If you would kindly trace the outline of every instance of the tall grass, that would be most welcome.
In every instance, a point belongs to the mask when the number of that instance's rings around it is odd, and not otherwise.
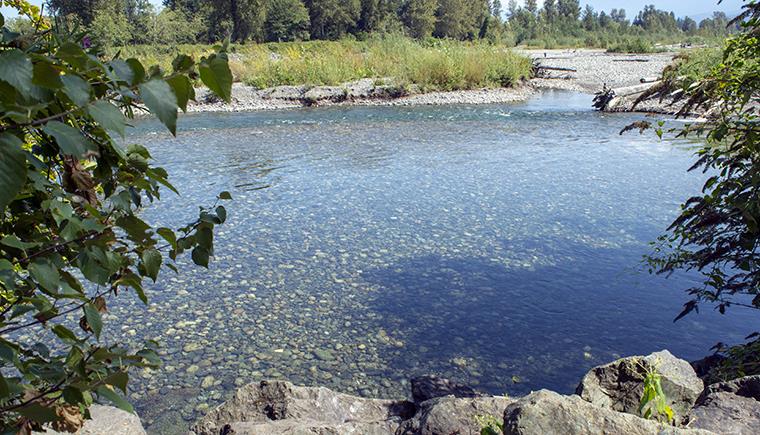
[[[531,63],[528,58],[515,54],[506,46],[481,43],[436,40],[430,41],[416,41],[398,35],[364,41],[321,41],[235,45],[231,47],[230,64],[236,81],[261,88],[283,85],[336,85],[363,78],[392,78],[397,84],[416,84],[424,90],[452,90],[511,86],[530,76]],[[138,46],[120,48],[123,56],[136,57],[145,63],[170,69],[172,57],[181,52],[193,55],[197,58],[212,52],[212,47],[199,45],[184,46]]]
[[[665,69],[663,73],[663,78],[681,87],[686,88],[692,84],[705,78],[712,73],[715,69],[723,60],[723,50],[718,48],[707,48],[694,50],[681,54],[672,65]]]

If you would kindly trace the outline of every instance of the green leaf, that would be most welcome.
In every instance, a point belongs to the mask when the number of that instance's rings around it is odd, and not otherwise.
[[[124,138],[125,135],[125,125],[126,125],[124,116],[118,108],[109,102],[104,100],[99,100],[88,107],[88,111],[95,121],[102,126],[105,130],[114,131]]]
[[[180,54],[173,60],[172,65],[175,72],[180,72],[189,70],[194,64],[193,58],[187,55]]]
[[[18,409],[16,412],[38,423],[46,423],[54,421],[58,419],[57,415],[54,408],[42,406],[35,402]]]
[[[189,100],[195,100],[195,91],[188,77],[183,75],[179,75],[168,79],[166,81],[171,87],[176,97],[179,108],[181,108],[185,113],[187,110],[187,104]]]
[[[195,264],[203,267],[208,268],[209,260],[209,251],[205,248],[201,246],[198,246],[193,249],[191,256],[192,259]]]
[[[43,61],[39,61],[33,65],[33,84],[49,89],[60,89],[63,85],[60,75],[60,71],[51,64]]]
[[[67,41],[62,44],[56,52],[56,55],[78,69],[86,69],[89,58],[80,45],[71,41]]]
[[[86,105],[90,102],[90,97],[91,87],[87,81],[76,75],[62,75],[61,80],[63,84],[63,91],[71,100],[75,104],[82,107]]]
[[[213,233],[212,229],[208,226],[203,226],[196,231],[196,240],[199,246],[200,246],[211,252],[213,245]]]
[[[11,394],[10,387],[2,373],[0,373],[0,399],[4,400]]]
[[[97,339],[99,339],[102,328],[102,319],[97,307],[91,304],[84,305],[85,318],[90,328],[91,328]]]
[[[170,130],[173,135],[176,135],[177,105],[177,99],[172,89],[165,81],[158,79],[153,79],[139,86],[140,93],[144,102],[150,111]]]
[[[146,274],[156,283],[157,278],[162,262],[163,258],[161,253],[157,250],[152,248],[144,251],[142,255],[142,259]]]
[[[177,245],[176,234],[172,230],[168,228],[162,227],[157,230],[156,232],[169,243],[172,249],[176,249]]]
[[[37,260],[30,264],[28,269],[33,278],[38,282],[41,287],[53,293],[57,293],[59,287],[60,275],[57,268],[48,261],[43,259],[44,260]]]
[[[9,235],[5,236],[0,240],[0,244],[10,247],[22,250],[26,250],[35,247],[40,246],[40,243],[30,243],[21,241],[14,233]]]
[[[97,394],[113,403],[117,407],[121,409],[130,413],[134,413],[133,407],[122,397],[113,390],[108,387],[102,386],[96,389]]]
[[[134,84],[133,79],[135,76],[134,72],[132,68],[128,63],[120,59],[116,59],[107,63],[109,67],[110,66],[116,76],[117,79],[126,82],[131,85]]]
[[[215,210],[217,215],[223,224],[226,221],[227,215],[226,209],[222,206],[218,206]]]
[[[199,71],[202,82],[213,92],[227,102],[231,102],[231,90],[233,79],[226,54],[221,53],[212,55],[208,58],[203,60],[199,66]]]
[[[76,335],[69,329],[62,325],[57,325],[52,328],[52,330],[55,334],[64,341],[74,342],[77,341]]]
[[[21,50],[15,49],[0,51],[0,79],[12,86],[19,92],[24,95],[28,95],[33,85],[32,81],[33,75],[33,66],[30,60]]]
[[[80,158],[85,156],[90,151],[96,151],[96,146],[82,135],[78,129],[58,121],[50,121],[41,129],[46,133],[55,138],[63,154],[70,155]]]
[[[132,72],[132,78],[130,83],[133,85],[142,82],[145,78],[146,74],[145,69],[138,59],[131,58],[126,60],[127,65],[131,68]]]
[[[64,400],[68,403],[73,405],[77,405],[81,403],[85,403],[84,394],[83,396],[82,391],[74,387],[69,386],[64,388],[62,393]]]
[[[15,136],[7,133],[0,133],[0,213],[4,210],[7,205],[13,200],[22,188],[26,180],[26,159],[25,154],[22,148],[22,141]]]
[[[105,384],[118,388],[126,394],[127,385],[128,383],[129,377],[127,373],[122,371],[119,371],[108,376],[104,381]]]

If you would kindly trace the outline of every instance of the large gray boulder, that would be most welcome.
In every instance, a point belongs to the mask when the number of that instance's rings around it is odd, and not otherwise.
[[[624,358],[592,369],[586,374],[577,388],[575,393],[585,400],[599,406],[626,413],[638,415],[638,409],[644,386],[643,382],[647,369],[655,368],[660,375],[664,394],[678,421],[689,412],[704,388],[703,382],[688,362],[674,357],[667,349],[647,356],[636,356]]]
[[[587,402],[576,395],[563,396],[549,390],[541,390],[519,399],[507,407],[504,413],[504,434],[509,435],[531,435],[614,434],[637,435],[667,434],[680,435],[706,435],[715,433],[706,430],[677,428],[629,414],[616,411]]]
[[[479,435],[482,427],[478,417],[487,416],[500,420],[505,409],[514,400],[504,397],[457,398],[450,396],[436,398],[426,401],[419,406],[417,413],[413,419],[405,421],[396,431],[396,435],[447,435],[451,434],[464,435]]]
[[[297,86],[283,85],[263,90],[262,97],[266,99],[297,100],[301,100],[309,88],[305,86]]]
[[[136,415],[111,406],[93,405],[90,408],[91,420],[86,420],[83,426],[76,434],[81,435],[146,435],[146,432],[142,425],[138,416]],[[51,430],[47,430],[44,434],[49,435],[62,435],[62,433]]]
[[[293,420],[280,420],[263,423],[249,422],[236,422],[228,425],[214,435],[341,435],[389,435],[394,433],[398,424],[390,420],[371,422],[356,422],[330,423],[305,419],[297,419]]]
[[[344,101],[347,97],[347,91],[345,88],[336,86],[318,86],[310,89],[304,94],[303,99],[308,103],[315,103],[321,101],[328,101],[337,102]]]
[[[197,434],[217,435],[231,429],[237,434],[252,434],[265,433],[269,434],[312,433],[328,434],[333,433],[347,433],[349,427],[361,433],[372,433],[384,427],[389,429],[386,433],[393,433],[401,421],[412,417],[415,409],[412,402],[368,399],[335,392],[325,388],[301,387],[282,381],[263,381],[240,388],[230,400],[211,411],[193,426],[192,431]]]
[[[466,385],[453,381],[433,375],[425,375],[416,377],[411,379],[411,388],[413,401],[417,404],[419,404],[433,398],[449,396],[457,397],[461,398],[466,397],[477,397],[481,395],[472,388]]]
[[[760,434],[760,376],[755,375],[742,378],[727,382],[718,383],[708,386],[698,400],[696,405],[688,415],[688,426],[706,429],[728,434],[747,435]]]

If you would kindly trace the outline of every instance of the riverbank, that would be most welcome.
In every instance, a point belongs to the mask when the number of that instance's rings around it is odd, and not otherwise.
[[[524,101],[544,89],[565,90],[594,93],[606,87],[630,86],[640,83],[643,78],[659,77],[662,71],[672,60],[676,53],[664,53],[635,55],[612,53],[590,49],[571,50],[521,50],[517,52],[530,58],[543,67],[559,68],[543,70],[542,77],[518,82],[512,87],[426,92],[421,86],[398,83],[390,78],[362,79],[335,86],[284,86],[262,89],[240,83],[234,84],[232,102],[227,104],[215,98],[205,89],[197,89],[198,101],[188,106],[188,112],[230,112],[276,110],[314,106],[356,105],[397,106],[464,104],[484,104],[507,103]]]

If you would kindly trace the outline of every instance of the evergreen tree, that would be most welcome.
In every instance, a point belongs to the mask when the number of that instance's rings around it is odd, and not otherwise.
[[[519,8],[516,0],[509,0],[507,10],[509,17],[512,17],[518,14]]]
[[[491,13],[492,15],[500,20],[503,19],[503,15],[502,4],[500,0],[493,0],[491,3]]]
[[[435,13],[438,7],[438,0],[407,0],[402,7],[401,14],[402,21],[408,29],[410,35],[415,38],[425,38],[431,36],[436,24],[436,17]]]
[[[583,26],[586,30],[591,31],[595,30],[597,26],[597,19],[598,21],[597,15],[591,5],[586,5],[583,14],[582,18],[582,22]]]
[[[361,5],[360,0],[307,0],[305,3],[309,11],[311,26],[311,37],[317,39],[336,39],[345,35],[348,31],[356,26],[360,17],[361,9]]]
[[[525,5],[525,9],[530,13],[534,15],[534,16],[538,14],[538,7],[537,0],[526,0]]]
[[[580,15],[581,9],[579,4],[579,0],[558,0],[557,8],[558,10],[558,15],[567,21],[577,21]]]
[[[557,8],[555,0],[544,0],[543,13],[543,18],[547,23],[551,24],[555,22],[558,14]]]
[[[309,15],[308,10],[300,0],[271,0],[267,9],[267,16],[264,26],[266,39],[269,41],[291,41],[308,39],[310,27]]]
[[[49,0],[47,3],[53,14],[57,16],[76,16],[84,25],[88,25],[94,20],[94,13],[96,8],[100,2],[99,0]]]
[[[434,35],[438,37],[461,39],[475,39],[481,32],[483,22],[490,13],[487,1],[481,0],[439,0],[439,5],[436,15],[437,19],[435,27]]]

